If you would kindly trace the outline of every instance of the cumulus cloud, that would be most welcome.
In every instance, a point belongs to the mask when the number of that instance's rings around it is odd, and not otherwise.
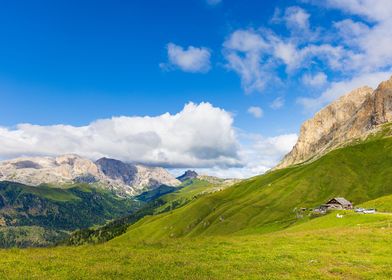
[[[258,134],[250,134],[244,133],[239,136],[242,143],[240,151],[240,156],[245,164],[243,167],[237,168],[228,168],[224,169],[217,167],[206,169],[198,169],[199,174],[205,173],[224,178],[247,178],[265,173],[267,171],[277,165],[282,158],[292,149],[296,142],[298,137],[296,134],[285,134],[273,137],[264,137]]]
[[[248,108],[247,112],[253,116],[253,117],[257,118],[261,118],[263,115],[263,111],[260,107],[256,106],[252,106]]]
[[[4,159],[22,156],[56,156],[61,154],[74,153],[95,160],[101,157],[117,158],[124,161],[141,163],[149,165],[166,167],[179,172],[184,168],[196,168],[199,172],[223,177],[242,178],[261,174],[276,165],[286,153],[290,151],[297,139],[297,134],[286,134],[273,137],[264,137],[258,134],[250,134],[233,128],[233,118],[231,114],[208,103],[195,104],[190,102],[184,106],[183,110],[176,114],[167,113],[152,117],[129,117],[123,116],[97,120],[85,126],[55,125],[47,126],[28,124],[21,124],[13,128],[0,127],[0,158]]]
[[[169,43],[167,46],[168,63],[161,63],[160,66],[163,69],[168,70],[175,69],[179,69],[185,72],[196,73],[205,73],[209,71],[211,67],[210,58],[211,58],[211,54],[210,50],[204,47],[197,48],[199,47],[190,46],[186,49],[173,43]]]
[[[0,158],[10,158],[19,156],[56,155],[68,153],[75,153],[89,158],[96,159],[105,156],[127,161],[169,167],[179,167],[183,166],[198,167],[209,167],[218,166],[222,168],[238,166],[242,164],[239,158],[239,146],[233,126],[233,119],[231,114],[208,103],[195,104],[189,103],[178,114],[171,114],[167,113],[156,117],[114,117],[110,119],[102,119],[81,127],[62,125],[43,126],[30,124],[20,124],[15,129],[0,127]]]
[[[303,75],[302,80],[305,85],[316,87],[324,85],[326,82],[327,84],[327,75],[325,74],[326,73],[320,72],[313,75],[307,74]]]
[[[284,21],[285,21],[288,28],[292,30],[308,31],[310,27],[309,21],[310,15],[308,12],[301,8],[296,6],[292,6],[294,7],[289,7],[285,10]]]

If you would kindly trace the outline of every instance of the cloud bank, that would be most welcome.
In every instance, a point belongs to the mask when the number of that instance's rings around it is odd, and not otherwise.
[[[104,156],[116,158],[127,161],[170,167],[189,166],[193,167],[230,166],[237,166],[241,164],[238,154],[238,144],[233,126],[233,119],[231,114],[208,103],[195,104],[190,102],[178,113],[173,115],[168,113],[154,117],[114,117],[110,119],[102,119],[81,127],[62,125],[43,126],[30,124],[20,124],[14,129],[0,127],[0,158],[10,158],[25,155],[55,155],[69,153],[75,153],[89,158],[96,159]]]
[[[247,178],[264,173],[275,166],[282,158],[286,154],[293,148],[298,138],[297,134],[285,134],[272,137],[264,137],[259,134],[240,133],[239,138],[241,142],[241,148],[239,152],[240,156],[244,163],[242,167],[233,168],[229,167],[224,169],[218,167],[214,167],[206,169],[198,169],[197,171],[201,174],[205,173],[224,178]]]
[[[297,138],[295,134],[267,138],[256,134],[248,134],[237,130],[233,125],[233,117],[229,112],[213,106],[209,103],[187,103],[181,111],[176,114],[166,113],[158,116],[132,117],[123,116],[97,120],[85,126],[57,125],[45,126],[30,124],[19,124],[14,128],[0,127],[0,158],[4,159],[25,156],[55,156],[63,154],[74,153],[95,160],[101,157],[107,157],[114,158],[129,162],[133,162],[175,169],[190,168],[196,168],[206,173],[229,177],[238,177],[243,178],[260,174],[277,164],[284,155],[291,150]]]

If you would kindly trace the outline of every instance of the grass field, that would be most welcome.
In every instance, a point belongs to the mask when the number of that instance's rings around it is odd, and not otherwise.
[[[141,243],[130,240],[127,234],[102,245],[74,247],[64,247],[40,249],[21,249],[0,250],[0,279],[7,279],[390,279],[392,275],[392,247],[390,243],[392,236],[392,229],[380,227],[380,223],[384,223],[392,218],[384,215],[351,215],[338,220],[333,214],[301,224],[296,229],[273,233],[257,235],[200,238],[194,239],[184,238],[148,243]],[[315,229],[313,222],[323,225],[321,229]],[[366,227],[358,228],[357,223],[367,223]],[[337,229],[331,221],[342,223]]]

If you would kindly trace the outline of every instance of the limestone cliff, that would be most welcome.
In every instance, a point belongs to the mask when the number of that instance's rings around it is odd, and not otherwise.
[[[383,124],[392,121],[392,78],[383,82],[374,90],[366,86],[355,90],[343,96],[320,111],[311,119],[307,121],[302,125],[298,141],[290,153],[286,155],[282,162],[275,168],[282,168],[317,158],[327,152],[352,140],[364,137],[370,133],[375,131]]]

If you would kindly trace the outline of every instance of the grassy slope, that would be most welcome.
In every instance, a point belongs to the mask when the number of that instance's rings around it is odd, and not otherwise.
[[[76,184],[66,189],[58,189],[44,185],[42,186],[33,187],[11,182],[0,182],[0,217],[7,221],[7,225],[20,226],[37,226],[48,227],[54,229],[59,229],[70,230],[82,227],[86,227],[105,222],[106,220],[125,215],[129,213],[138,207],[137,203],[128,199],[121,199],[107,191],[90,187],[84,184]]]
[[[173,188],[164,186],[158,190],[146,192],[136,198],[141,199],[146,203],[142,208],[127,216],[112,221],[102,226],[78,230],[72,233],[68,238],[64,240],[64,244],[72,245],[95,244],[105,242],[113,238],[126,232],[129,224],[133,224],[147,215],[153,215],[159,213],[167,212],[182,206],[199,197],[216,189],[216,186],[204,180],[194,179],[185,181],[180,187]],[[166,192],[170,192],[171,193],[161,196],[158,195]],[[155,199],[151,201],[150,200],[155,197]]]
[[[392,275],[392,248],[390,244],[391,229],[378,227],[380,222],[385,222],[383,215],[357,215],[351,216],[353,226],[348,224],[338,230],[334,225],[328,227],[332,218],[337,219],[332,215],[310,221],[309,225],[317,220],[324,225],[324,229],[305,228],[289,231],[257,235],[215,237],[191,239],[169,240],[151,243],[136,243],[120,237],[104,244],[91,246],[46,248],[40,249],[24,249],[0,250],[0,278],[9,279],[136,279],[228,279],[300,279],[390,279]],[[367,227],[357,228],[355,219],[364,219],[371,219]]]
[[[140,208],[139,203],[128,199],[121,199],[109,192],[100,189],[92,188],[84,184],[77,184],[64,189],[45,185],[33,187],[11,182],[0,182],[0,247],[25,246],[44,246],[65,238],[64,231],[70,231],[79,228],[85,228],[98,224],[102,224],[111,219],[121,217],[127,215]]]
[[[388,196],[383,196],[379,198],[369,201],[366,202],[360,205],[361,206],[367,208],[374,208],[378,210],[376,211],[383,212],[392,212],[392,195],[386,195]]]
[[[155,213],[160,213],[175,209],[188,203],[193,200],[198,198],[203,195],[213,190],[216,186],[205,180],[195,179],[192,179],[184,181],[177,191],[170,193],[165,195],[160,198],[165,203],[163,205],[156,209]]]
[[[42,227],[32,226],[19,226],[15,227],[0,227],[0,248],[27,247],[43,247],[52,245],[60,240],[66,238],[67,234],[66,232],[56,230],[48,229]]]
[[[276,171],[244,181],[226,190],[203,197],[177,210],[157,216],[148,217],[131,226],[127,234],[132,238],[143,240],[158,240],[163,238],[187,236],[192,237],[199,236],[253,233],[258,233],[279,230],[297,221],[293,210],[300,207],[315,207],[335,196],[342,196],[358,204],[392,193],[392,138],[374,138],[363,143],[333,151],[316,161],[306,165]]]

